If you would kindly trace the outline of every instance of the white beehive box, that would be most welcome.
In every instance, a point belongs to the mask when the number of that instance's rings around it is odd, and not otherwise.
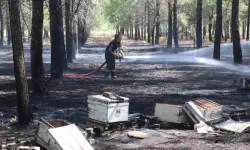
[[[115,100],[105,97],[102,95],[91,95],[93,96],[88,96],[88,107],[89,111],[88,115],[89,119],[91,119],[105,123],[110,123],[123,122],[128,121],[129,105],[129,98],[121,97],[121,98],[125,100]]]
[[[161,121],[165,122],[174,123],[180,124],[188,122],[187,121],[187,117],[184,113],[183,106],[177,105],[161,104],[157,103],[155,107],[155,111],[154,115]]]
[[[36,137],[36,142],[40,145],[48,150],[94,150],[92,146],[90,144],[85,138],[79,129],[76,125],[67,123],[68,122],[60,121],[48,121],[42,120],[42,122],[40,122]]]

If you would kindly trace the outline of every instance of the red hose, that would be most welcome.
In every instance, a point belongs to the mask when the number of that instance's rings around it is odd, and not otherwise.
[[[89,73],[85,74],[63,74],[64,77],[87,77],[92,75],[99,71],[102,67],[103,69],[103,67],[106,63],[105,61],[100,67],[93,71]],[[26,76],[31,76],[31,73],[26,73]],[[46,74],[43,76],[47,76],[48,77],[52,75],[50,74]],[[11,75],[9,74],[1,74],[0,72],[0,75]]]

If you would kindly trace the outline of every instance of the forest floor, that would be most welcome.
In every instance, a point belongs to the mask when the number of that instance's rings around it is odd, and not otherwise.
[[[87,107],[87,95],[100,94],[106,91],[112,92],[130,98],[130,113],[138,113],[153,115],[155,104],[163,102],[173,104],[183,104],[187,101],[199,98],[207,98],[224,105],[239,105],[243,107],[249,108],[250,104],[250,93],[239,90],[240,86],[240,78],[248,76],[246,74],[207,64],[193,63],[182,63],[166,62],[166,64],[162,64],[131,62],[127,63],[126,62],[117,63],[117,75],[119,78],[115,80],[108,79],[104,79],[102,70],[95,75],[90,77],[78,77],[66,78],[55,80],[47,79],[48,92],[42,95],[30,94],[30,98],[34,119],[37,120],[41,117],[48,120],[55,119],[59,119],[66,120],[82,127],[86,120],[88,112]],[[96,139],[94,146],[97,150],[126,149],[137,150],[148,150],[146,149],[163,150],[167,149],[176,150],[223,150],[235,149],[244,150],[249,149],[250,143],[250,134],[228,134],[217,136],[202,136],[197,134],[192,130],[152,130],[142,129],[142,131],[149,133],[149,138],[142,140],[137,140],[128,138],[125,132],[117,132],[113,134],[111,139],[102,138]],[[34,136],[37,125],[35,122],[28,127],[15,127],[7,130],[6,125],[15,120],[17,113],[17,104],[15,92],[15,85],[14,76],[5,74],[13,74],[12,51],[7,47],[0,49],[0,133],[0,137],[5,138],[13,135],[23,138]],[[89,40],[85,47],[80,50],[75,63],[70,64],[66,72],[71,73],[86,73],[93,70],[103,62],[104,58],[103,54],[105,46],[110,39],[105,37],[96,37],[92,36]],[[128,51],[128,55],[132,54],[135,55],[147,53],[153,53],[159,49],[166,49],[164,45],[152,46],[142,41],[124,40],[124,45]],[[44,46],[44,51],[45,71],[49,74],[50,65],[49,46]],[[29,53],[29,46],[25,45],[25,52],[27,72],[30,72]],[[175,53],[185,51],[190,48],[171,49],[169,53]],[[245,60],[250,59],[249,55],[244,55]],[[227,53],[221,57],[229,57]],[[29,87],[31,87],[31,82],[29,77]],[[189,47],[185,43],[181,46]],[[231,62],[231,55],[227,61]],[[244,54],[248,52],[245,48]]]

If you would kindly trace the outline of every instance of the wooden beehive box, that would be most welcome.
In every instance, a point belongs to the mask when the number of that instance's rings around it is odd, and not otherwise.
[[[39,125],[38,132],[37,130],[36,140],[38,144],[39,144],[48,150],[93,150],[92,146],[91,146],[80,131],[76,125],[68,123],[69,122],[57,120],[51,121],[46,121],[42,119]]]

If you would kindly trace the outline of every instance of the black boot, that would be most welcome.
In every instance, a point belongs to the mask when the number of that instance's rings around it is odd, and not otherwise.
[[[111,78],[113,79],[118,78],[116,77],[114,72],[111,72]]]
[[[104,76],[105,78],[109,77],[110,72],[105,72]]]

